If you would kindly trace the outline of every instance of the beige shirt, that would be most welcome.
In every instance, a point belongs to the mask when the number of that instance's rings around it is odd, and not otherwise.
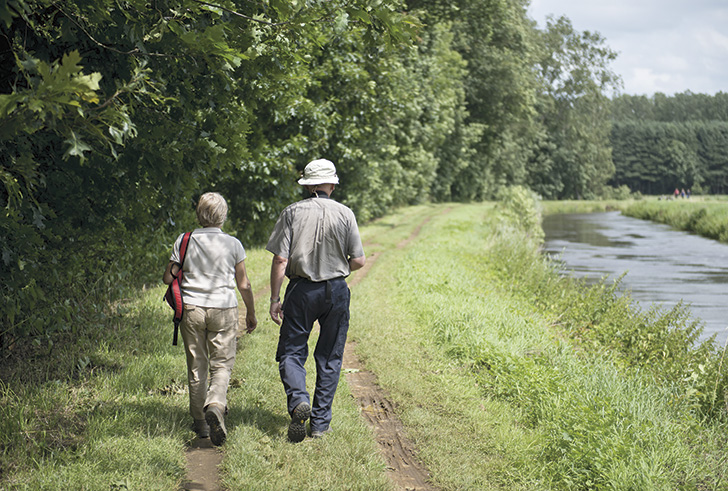
[[[220,228],[211,227],[195,229],[192,234],[188,246],[183,269],[184,273],[181,284],[182,293],[185,304],[203,307],[228,308],[237,306],[235,274],[235,266],[246,258],[244,248],[239,240],[223,232]],[[179,256],[182,233],[175,242],[170,260],[179,263]]]
[[[346,206],[324,196],[305,199],[289,206],[281,213],[268,242],[266,249],[274,254],[287,259],[286,274],[289,278],[300,277],[316,282],[349,276],[351,272],[348,259],[365,256],[354,213]]]

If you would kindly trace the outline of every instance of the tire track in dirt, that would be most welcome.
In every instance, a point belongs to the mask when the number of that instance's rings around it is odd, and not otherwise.
[[[345,347],[343,366],[346,379],[352,394],[359,404],[362,415],[374,432],[381,452],[387,464],[387,473],[392,482],[400,489],[408,491],[433,491],[437,489],[429,483],[430,473],[418,458],[415,446],[404,434],[404,427],[396,414],[394,406],[383,389],[378,384],[374,373],[365,369],[355,352],[356,343],[348,340]],[[422,228],[433,218],[429,215],[416,227],[408,237],[397,245],[397,250],[407,246],[418,237]],[[359,283],[366,275],[377,259],[377,255],[368,256],[365,266],[349,284],[351,288]],[[441,213],[447,214],[452,208],[448,208]]]
[[[360,407],[362,416],[373,430],[381,453],[386,461],[388,478],[400,489],[410,491],[433,491],[437,489],[428,483],[429,472],[417,457],[415,446],[404,434],[404,428],[385,392],[377,383],[375,374],[365,369],[356,355],[354,342],[347,342],[344,354],[344,362],[345,376],[351,392]]]

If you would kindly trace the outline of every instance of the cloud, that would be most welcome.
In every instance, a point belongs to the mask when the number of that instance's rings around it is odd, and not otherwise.
[[[651,95],[658,92],[666,93],[664,88],[669,86],[675,82],[674,75],[663,73],[656,73],[652,68],[632,68],[630,72],[624,75],[629,79],[632,88],[635,94],[647,94]]]
[[[728,91],[728,34],[725,27],[728,23],[728,3],[723,0],[613,0],[609,2],[590,0],[533,0],[528,13],[542,28],[549,13],[557,17],[564,15],[570,19],[575,29],[582,31],[597,31],[605,38],[607,46],[620,54],[613,65],[613,70],[624,78],[624,93],[652,95],[656,92],[671,94],[687,91],[713,94],[719,91]]]

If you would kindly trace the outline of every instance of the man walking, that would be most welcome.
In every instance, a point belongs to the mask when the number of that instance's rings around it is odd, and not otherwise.
[[[281,326],[276,358],[287,398],[288,409],[291,419],[288,431],[288,439],[295,443],[303,440],[306,435],[305,421],[310,418],[311,437],[317,438],[330,431],[331,407],[339,379],[349,322],[350,291],[345,279],[351,272],[364,266],[366,260],[354,213],[349,208],[331,199],[330,196],[339,182],[334,164],[323,158],[309,163],[298,183],[306,188],[310,196],[287,207],[280,215],[266,247],[274,255],[271,268],[271,296],[270,315],[274,322]],[[320,333],[314,353],[317,374],[313,406],[306,388],[306,372],[304,364],[308,356],[308,340],[316,320],[320,324]],[[284,300],[281,304],[280,291],[285,275],[289,278]]]

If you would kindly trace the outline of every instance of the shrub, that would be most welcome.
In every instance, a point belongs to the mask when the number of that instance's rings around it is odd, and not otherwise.
[[[543,243],[544,237],[544,233],[541,226],[542,210],[539,196],[529,189],[522,186],[512,186],[501,189],[498,194],[499,209],[509,224],[513,224],[526,233],[526,235],[539,244]]]

